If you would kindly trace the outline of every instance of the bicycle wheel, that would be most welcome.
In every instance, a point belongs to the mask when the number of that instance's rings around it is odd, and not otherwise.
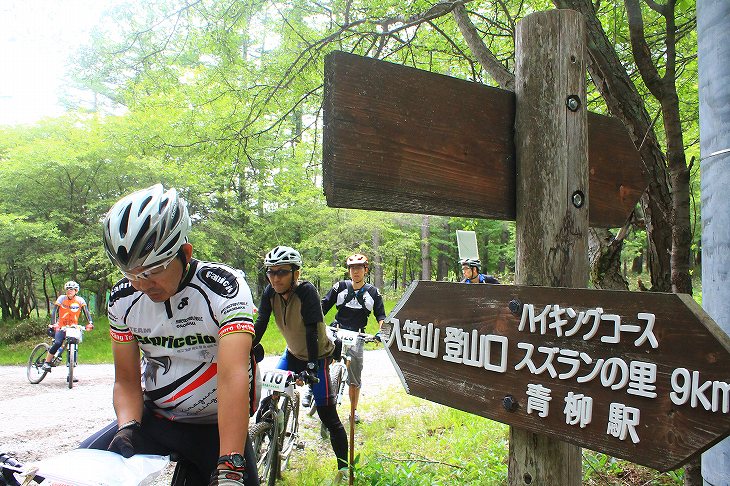
[[[68,378],[67,376],[68,384],[68,388],[71,389],[73,388],[73,384],[74,370],[76,362],[77,344],[72,343],[68,345],[67,359],[68,367]]]
[[[257,467],[260,482],[273,486],[276,479],[279,461],[278,460],[278,435],[275,425],[269,422],[261,422],[255,424],[249,428],[249,432],[257,461]]]
[[[344,395],[344,390],[346,386],[347,369],[344,365],[338,364],[337,368],[331,376],[331,385],[336,394],[336,405],[338,406],[341,404],[343,395]]]
[[[286,469],[290,455],[296,444],[296,440],[298,436],[298,418],[300,397],[299,392],[295,390],[292,398],[287,397],[283,407],[285,415],[284,426],[280,439],[281,443],[280,448],[280,457],[279,472],[278,476],[281,477],[281,472]]]
[[[35,384],[40,383],[45,378],[47,371],[43,370],[42,366],[50,346],[46,343],[37,344],[32,351],[29,358],[27,368],[27,377],[30,383]]]

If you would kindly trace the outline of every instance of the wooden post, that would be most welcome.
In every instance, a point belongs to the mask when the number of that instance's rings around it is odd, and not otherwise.
[[[586,68],[584,59],[585,41],[584,20],[578,12],[567,10],[554,10],[528,15],[518,25],[516,36],[516,102],[515,137],[517,162],[516,221],[516,285],[585,288],[588,282],[587,243],[588,233],[588,155],[585,76]],[[579,485],[581,481],[581,451],[579,447],[511,426],[510,432],[509,485]],[[551,413],[561,413],[564,405],[556,399],[550,405]]]

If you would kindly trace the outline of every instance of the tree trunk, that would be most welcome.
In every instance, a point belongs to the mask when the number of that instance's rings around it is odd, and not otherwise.
[[[616,238],[608,229],[602,229],[590,228],[589,235],[589,244],[590,278],[596,289],[628,290],[628,284],[621,271],[620,260],[623,243],[623,239]]]
[[[650,181],[647,191],[640,201],[645,217],[648,240],[647,266],[651,275],[652,291],[670,291],[672,287],[670,251],[672,247],[672,199],[665,157],[660,147],[653,129],[651,118],[647,112],[642,98],[619,59],[614,46],[607,37],[595,13],[591,0],[552,0],[558,8],[569,8],[580,12],[587,22],[589,62],[588,67],[589,73],[596,87],[604,99],[611,114],[619,118],[626,125],[648,171]]]
[[[502,229],[500,235],[500,242],[501,248],[505,248],[509,242],[509,231],[507,223],[503,222],[502,225]],[[498,274],[504,275],[507,271],[507,261],[504,252],[502,252],[499,257],[498,266],[497,270]]]
[[[421,280],[431,280],[432,270],[431,250],[430,241],[430,235],[431,231],[430,227],[431,221],[429,215],[422,215],[421,234]]]
[[[373,280],[373,285],[379,289],[384,289],[384,283],[382,257],[380,251],[380,234],[379,229],[375,228],[372,234],[372,243],[373,255],[371,261],[370,269]]]

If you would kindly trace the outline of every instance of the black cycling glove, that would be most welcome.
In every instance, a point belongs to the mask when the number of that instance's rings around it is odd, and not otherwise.
[[[135,453],[140,441],[140,433],[141,425],[135,421],[125,424],[119,428],[109,445],[107,450],[121,455],[126,458],[132,457]]]

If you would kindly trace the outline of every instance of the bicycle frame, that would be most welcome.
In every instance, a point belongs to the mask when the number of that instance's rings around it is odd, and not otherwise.
[[[262,401],[263,409],[258,412],[256,423],[250,427],[249,432],[257,459],[257,466],[260,481],[271,486],[275,484],[276,479],[281,477],[281,473],[287,466],[289,457],[294,447],[301,447],[298,442],[299,410],[300,397],[299,392],[295,390],[295,385],[304,375],[285,370],[267,370],[262,377],[262,388],[272,393]]]

